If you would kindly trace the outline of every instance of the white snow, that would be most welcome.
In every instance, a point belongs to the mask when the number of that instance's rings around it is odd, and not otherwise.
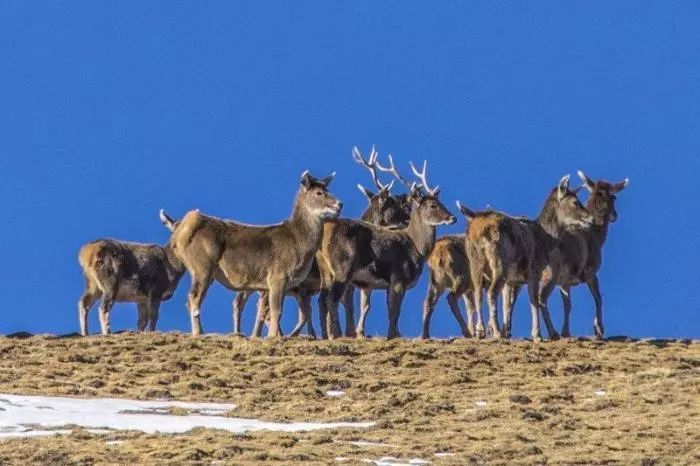
[[[595,395],[600,396],[604,396],[606,395],[606,391],[601,389],[599,389],[594,392]]]
[[[326,390],[326,395],[330,397],[341,397],[345,395],[345,393],[344,391],[336,390],[328,390],[327,392]]]
[[[433,454],[437,457],[450,457],[455,456],[455,453],[445,452],[441,452]]]
[[[215,403],[199,403],[171,401],[143,401],[123,399],[97,398],[80,398],[0,394],[0,438],[37,436],[70,433],[65,430],[47,430],[72,424],[91,429],[137,430],[148,433],[183,433],[197,427],[221,429],[236,433],[240,433],[253,430],[268,430],[289,432],[350,427],[359,428],[371,427],[374,422],[351,423],[347,422],[329,423],[278,423],[249,419],[216,416],[235,409],[235,404]],[[183,416],[166,414],[168,409],[174,407],[184,409],[193,414]]]
[[[405,466],[424,465],[429,464],[431,462],[417,458],[407,460],[403,460],[393,457],[384,457],[377,460],[363,459],[362,461],[366,463],[370,463],[376,466]]]
[[[359,447],[363,447],[367,446],[372,447],[396,447],[396,445],[392,445],[383,443],[367,441],[361,440],[357,440],[359,441],[350,441],[346,443]]]
[[[475,402],[475,405],[480,406],[482,407],[487,405],[487,402],[482,400],[480,400]]]

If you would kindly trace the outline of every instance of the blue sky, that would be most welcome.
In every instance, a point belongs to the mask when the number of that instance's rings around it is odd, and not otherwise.
[[[370,179],[351,159],[351,147],[376,145],[382,157],[391,152],[406,173],[408,160],[428,159],[430,180],[442,186],[442,198],[451,209],[457,199],[477,209],[488,205],[516,214],[537,215],[546,194],[562,175],[583,169],[590,177],[632,181],[618,199],[619,221],[611,227],[600,275],[605,304],[606,334],[667,337],[700,336],[697,197],[700,145],[700,5],[696,2],[170,2],[38,2],[22,0],[0,3],[0,199],[3,308],[0,333],[20,331],[65,333],[78,330],[76,303],[84,285],[76,258],[80,244],[102,237],[163,244],[169,235],[156,218],[161,206],[176,217],[191,209],[252,223],[271,223],[286,218],[303,169],[321,175],[338,171],[332,190],[345,202],[344,215],[359,216],[366,202],[354,186]],[[214,284],[204,304],[202,318],[205,331],[230,332],[232,293]],[[190,329],[184,305],[189,280],[186,276],[174,297],[162,306],[159,329]],[[399,325],[405,336],[419,335],[426,276],[407,296]],[[572,330],[576,334],[592,334],[593,302],[581,286],[573,292]],[[455,335],[458,330],[443,298],[432,321],[434,336]],[[376,292],[368,333],[384,334],[386,327],[385,299]],[[120,304],[113,311],[113,329],[134,328],[137,314],[133,305]],[[524,294],[515,307],[515,336],[529,335],[529,312]],[[286,301],[283,329],[289,331],[296,316],[292,301]],[[561,323],[561,306],[556,292],[549,303],[557,326]],[[249,331],[255,309],[251,302],[244,315],[244,328]],[[464,231],[464,220],[438,233]],[[92,331],[98,331],[96,307],[89,317]]]

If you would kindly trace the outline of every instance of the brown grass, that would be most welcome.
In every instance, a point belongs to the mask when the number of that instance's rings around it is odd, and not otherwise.
[[[700,345],[688,342],[601,342],[570,340],[538,344],[522,341],[499,342],[466,340],[434,341],[252,341],[226,336],[207,336],[197,339],[180,334],[169,333],[79,338],[33,337],[24,339],[0,337],[0,393],[122,397],[142,399],[165,398],[200,401],[229,401],[239,405],[234,416],[272,420],[377,421],[376,428],[289,434],[266,432],[237,435],[203,428],[183,435],[150,435],[137,432],[119,432],[99,436],[78,428],[70,435],[36,439],[17,439],[0,442],[0,464],[356,464],[361,460],[389,456],[426,459],[435,464],[700,464]],[[392,446],[357,447],[346,442],[358,439],[384,443]],[[344,389],[346,396],[328,399],[325,390]],[[453,457],[435,458],[435,452],[453,452]],[[342,463],[333,460],[339,456],[351,459]],[[604,397],[593,394],[602,388]]]

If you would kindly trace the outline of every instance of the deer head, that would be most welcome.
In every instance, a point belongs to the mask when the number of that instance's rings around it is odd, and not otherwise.
[[[616,183],[611,183],[603,180],[595,181],[586,176],[580,169],[577,173],[583,183],[583,187],[590,192],[590,196],[586,206],[587,209],[593,217],[594,224],[601,226],[607,223],[613,223],[617,220],[618,216],[615,204],[616,198],[616,194],[626,188],[629,183],[629,179],[627,178],[620,182]]]
[[[373,146],[368,159],[364,158],[357,147],[353,147],[353,159],[359,164],[367,169],[372,177],[374,183],[378,190],[376,193],[359,184],[357,186],[369,201],[369,205],[362,217],[366,221],[382,226],[404,226],[408,223],[410,215],[410,207],[407,208],[407,199],[406,195],[393,195],[390,191],[393,186],[393,181],[388,184],[382,184],[379,180],[377,174],[377,170],[386,171],[377,161],[378,154]]]
[[[439,187],[430,188],[427,179],[426,168],[427,170],[427,161],[424,161],[422,172],[419,172],[415,167],[412,162],[408,162],[415,176],[421,181],[420,185],[414,182],[411,186],[409,193],[409,198],[411,199],[413,211],[422,218],[425,223],[432,226],[443,225],[450,225],[455,223],[456,219],[442,203],[438,198],[439,194]]]
[[[588,228],[593,222],[593,218],[579,200],[577,194],[580,188],[573,190],[569,189],[570,175],[565,175],[561,179],[548,200],[549,208],[553,210],[554,216],[558,226],[568,230],[574,230],[584,228]]]
[[[342,203],[328,191],[328,186],[335,175],[334,173],[327,177],[319,179],[311,175],[308,170],[302,173],[300,181],[301,185],[297,200],[308,212],[315,216],[323,218],[333,218],[338,216],[342,208]]]

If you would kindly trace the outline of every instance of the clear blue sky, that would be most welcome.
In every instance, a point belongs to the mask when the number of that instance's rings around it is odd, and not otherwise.
[[[359,216],[366,202],[354,185],[369,178],[351,159],[351,145],[376,146],[383,157],[390,151],[407,172],[407,161],[429,159],[430,179],[443,187],[443,200],[452,209],[457,198],[473,208],[490,206],[517,214],[537,215],[546,193],[562,175],[583,169],[590,177],[632,181],[618,199],[619,220],[611,229],[600,276],[605,302],[606,333],[665,337],[700,336],[700,319],[697,184],[700,171],[700,5],[696,2],[286,2],[183,2],[163,1],[39,2],[23,0],[0,3],[0,244],[2,296],[0,331],[67,332],[78,330],[76,303],[84,285],[76,258],[80,244],[101,237],[164,243],[168,236],[156,214],[162,206],[174,217],[196,207],[207,213],[253,223],[272,223],[288,216],[300,173],[307,168],[318,175],[339,172],[331,188],[345,203],[344,215]],[[204,331],[230,332],[232,293],[215,284],[202,307]],[[190,329],[184,303],[190,278],[185,277],[175,296],[162,307],[159,329]],[[400,327],[405,336],[419,335],[425,276],[405,300]],[[573,294],[572,330],[577,334],[592,334],[593,302],[581,286]],[[440,337],[459,333],[443,299],[434,315],[433,334]],[[370,334],[386,331],[385,299],[377,293],[369,322]],[[136,317],[134,305],[116,305],[113,314],[113,329],[134,328]],[[522,295],[515,312],[515,336],[529,335],[529,310]],[[283,325],[288,332],[296,317],[293,302],[287,300]],[[561,306],[556,292],[550,303],[557,327],[561,321]],[[243,327],[249,332],[254,312],[252,302],[246,310]],[[462,218],[455,226],[440,229],[440,234],[464,231]],[[96,307],[90,317],[91,331],[98,331]]]

